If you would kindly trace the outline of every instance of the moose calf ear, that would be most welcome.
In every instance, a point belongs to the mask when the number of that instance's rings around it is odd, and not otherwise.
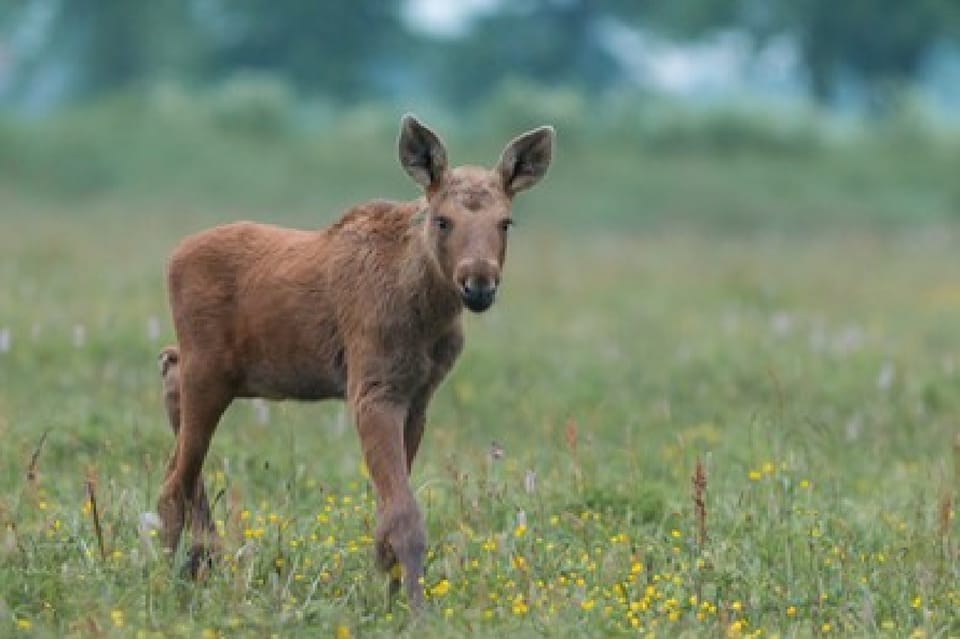
[[[411,113],[402,117],[399,144],[399,157],[401,165],[412,178],[426,190],[438,184],[442,178],[447,168],[447,158],[446,151],[442,142],[436,134],[420,122]]]
[[[505,192],[511,196],[536,184],[545,174],[551,162],[554,133],[553,126],[543,126],[523,134],[512,140],[503,151],[497,168],[500,175]]]

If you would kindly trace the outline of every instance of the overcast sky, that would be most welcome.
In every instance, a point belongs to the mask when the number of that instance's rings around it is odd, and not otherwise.
[[[404,7],[405,17],[410,25],[420,31],[441,36],[454,36],[462,34],[466,29],[470,18],[477,13],[496,6],[500,0],[407,0]]]

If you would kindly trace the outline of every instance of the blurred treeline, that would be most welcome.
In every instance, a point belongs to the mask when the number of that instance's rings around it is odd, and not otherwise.
[[[757,51],[776,37],[787,37],[794,44],[812,96],[821,101],[830,101],[850,77],[862,84],[880,110],[899,88],[912,83],[932,48],[960,37],[960,3],[952,0],[693,0],[685,2],[654,2],[646,0],[519,0],[486,2],[462,33],[434,34],[418,29],[415,7],[425,3],[384,0],[319,1],[315,0],[165,0],[161,2],[132,2],[128,0],[1,0],[0,30],[7,99],[22,97],[74,100],[120,91],[136,90],[171,81],[199,89],[249,71],[269,74],[286,83],[298,96],[321,97],[341,106],[371,100],[425,98],[461,109],[487,97],[507,81],[525,81],[551,87],[571,86],[593,94],[621,87],[629,80],[629,51],[616,50],[614,32],[657,34],[682,42],[725,29],[745,34]]]
[[[26,199],[60,201],[107,195],[126,201],[176,201],[256,212],[276,208],[332,212],[362,195],[401,195],[411,190],[385,141],[393,138],[400,113],[412,110],[423,116],[450,140],[456,162],[492,162],[507,136],[546,121],[557,125],[561,141],[555,190],[541,198],[572,222],[676,220],[730,226],[758,224],[797,225],[833,219],[942,220],[960,217],[960,188],[954,176],[960,157],[957,134],[933,121],[911,96],[925,57],[960,35],[960,4],[954,0],[702,0],[670,3],[623,0],[517,0],[486,3],[463,30],[439,35],[418,28],[410,3],[367,0],[347,2],[244,0],[0,0],[0,185],[0,215]],[[611,33],[653,34],[681,43],[725,29],[737,29],[760,51],[772,38],[790,37],[807,80],[807,100],[710,103],[661,95],[632,76],[629,52],[610,46]],[[831,108],[851,77],[868,90],[863,116],[852,120]]]

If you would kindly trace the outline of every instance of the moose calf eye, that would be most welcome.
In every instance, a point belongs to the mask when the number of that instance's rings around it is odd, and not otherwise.
[[[439,216],[434,218],[434,224],[438,230],[443,231],[447,231],[453,226],[449,218]]]
[[[503,232],[507,232],[509,229],[513,224],[513,220],[509,219],[505,219],[500,222],[500,227]]]

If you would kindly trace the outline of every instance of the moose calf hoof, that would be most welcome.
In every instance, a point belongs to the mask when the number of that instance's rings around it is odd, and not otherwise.
[[[423,612],[425,607],[425,600],[423,587],[418,578],[414,583],[407,584],[407,594],[408,604],[412,612],[419,614]]]
[[[213,566],[213,557],[214,553],[207,546],[193,546],[189,552],[187,559],[182,568],[182,573],[184,577],[196,581],[202,581],[208,576]]]
[[[398,597],[401,587],[401,581],[399,577],[391,576],[389,577],[387,589],[387,607],[388,611],[392,612],[394,608],[394,604]]]
[[[399,579],[400,573],[398,558],[387,540],[381,538],[375,542],[374,560],[379,570],[389,573],[393,579]]]

